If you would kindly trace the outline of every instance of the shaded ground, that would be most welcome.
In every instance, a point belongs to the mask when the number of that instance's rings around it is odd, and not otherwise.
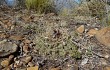
[[[0,55],[0,60],[1,64],[0,69],[4,69],[5,70],[9,69],[16,70],[20,69],[19,70],[23,69],[24,70],[29,67],[36,66],[38,66],[40,70],[53,70],[50,68],[58,68],[57,70],[103,70],[107,70],[106,67],[109,69],[109,53],[110,53],[109,49],[102,45],[96,40],[94,36],[90,37],[87,33],[90,29],[99,29],[101,28],[100,23],[91,20],[94,20],[92,19],[86,23],[79,23],[77,20],[77,22],[73,19],[56,16],[52,13],[44,15],[35,14],[32,10],[29,14],[27,10],[13,10],[6,8],[0,8],[0,44],[5,44],[5,42],[8,43],[10,42],[17,45],[18,46],[17,50],[13,50],[11,49],[15,48],[12,44],[12,48],[10,49],[11,46],[7,45],[5,49],[3,48],[1,48]],[[84,32],[82,33],[78,33],[76,30],[80,25],[84,25]],[[8,64],[4,62],[5,60],[10,60]],[[1,46],[0,47],[5,47],[3,46],[5,45]],[[12,55],[14,55],[13,59],[12,56]],[[11,50],[12,52],[8,52]]]

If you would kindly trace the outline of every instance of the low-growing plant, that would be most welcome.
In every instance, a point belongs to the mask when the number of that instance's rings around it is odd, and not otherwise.
[[[43,24],[42,25],[42,26],[37,25],[36,30],[37,35],[34,41],[35,41],[36,45],[36,48],[38,52],[37,52],[38,54],[49,58],[50,59],[52,59],[61,58],[59,57],[64,58],[68,56],[71,57],[76,58],[76,59],[81,57],[81,53],[78,51],[78,47],[73,43],[72,42],[72,36],[74,35],[69,33],[71,32],[68,32],[67,28],[60,27],[60,29],[57,29],[59,28],[59,24],[58,27],[55,26],[60,23],[54,23],[54,26],[53,23],[45,23]],[[42,27],[44,28],[41,28]]]

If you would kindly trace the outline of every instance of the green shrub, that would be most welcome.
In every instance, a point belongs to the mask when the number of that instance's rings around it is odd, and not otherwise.
[[[77,5],[73,10],[73,16],[90,16],[90,12],[91,13],[88,7],[87,2],[85,2],[81,3],[78,7]]]
[[[29,9],[27,10],[34,9],[38,12],[40,13],[48,11],[48,7],[49,9],[54,7],[52,6],[53,4],[51,0],[26,0],[25,3],[26,3],[26,7]]]
[[[109,11],[110,9],[109,10],[109,5],[105,2],[98,0],[90,0],[88,1],[84,1],[78,6],[74,8],[73,13],[74,18],[77,22],[81,22],[80,21],[85,23],[89,23],[88,22],[88,18],[90,22],[91,21],[93,20],[91,19],[95,19],[94,23],[96,20],[99,24],[100,22],[102,26],[107,26],[105,25],[109,24],[109,16],[107,11]],[[85,18],[86,16],[87,18],[87,19]],[[84,16],[84,20],[83,18]]]
[[[101,1],[94,0],[88,3],[89,10],[93,13],[91,13],[91,16],[98,16],[101,20],[104,16],[105,18],[106,11],[106,7],[105,9],[106,4],[105,3]]]
[[[96,16],[100,18],[100,19],[105,16],[106,10],[105,5],[106,7],[106,3],[103,2],[98,0],[91,0],[93,1],[86,2],[82,2],[79,6],[74,9],[74,14],[80,16],[91,16],[96,17]]]

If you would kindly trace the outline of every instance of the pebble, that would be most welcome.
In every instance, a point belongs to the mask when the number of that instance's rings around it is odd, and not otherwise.
[[[1,62],[1,64],[4,68],[5,67],[9,66],[10,64],[10,60],[8,59],[4,60]]]
[[[59,68],[52,68],[49,70],[62,70]]]
[[[83,33],[85,29],[84,25],[82,25],[78,27],[76,31],[79,33]]]
[[[18,41],[21,40],[23,40],[23,36],[21,35],[13,35],[9,37],[10,39]]]
[[[24,45],[23,48],[23,50],[26,54],[29,50],[29,46],[28,45]]]
[[[24,57],[20,60],[26,63],[28,63],[32,60],[32,56],[28,56]]]
[[[30,63],[29,61],[28,66],[33,67],[34,65],[31,61]]]
[[[30,40],[26,39],[24,41],[25,44],[30,44],[32,42]]]
[[[88,58],[84,58],[81,63],[81,65],[83,65],[87,64],[88,60]]]
[[[26,70],[26,68],[22,69],[20,68],[16,68],[16,70]]]
[[[11,61],[14,57],[14,55],[10,55],[9,58]]]

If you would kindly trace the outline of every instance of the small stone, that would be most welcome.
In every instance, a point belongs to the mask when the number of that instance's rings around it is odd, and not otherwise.
[[[107,60],[110,56],[109,55],[107,55],[104,56]]]
[[[10,20],[7,24],[8,27],[12,26],[12,22]]]
[[[14,64],[14,68],[18,68],[19,66],[16,64]]]
[[[65,70],[78,70],[78,67],[70,66],[64,69]]]
[[[10,60],[8,59],[4,60],[1,62],[1,64],[4,68],[5,67],[9,66],[10,62]]]
[[[9,22],[9,20],[2,20],[3,24],[4,22],[5,24]]]
[[[21,35],[13,35],[9,37],[10,39],[20,41],[18,40],[23,40],[23,36]]]
[[[110,48],[110,27],[105,27],[103,28],[97,32],[95,36],[98,41],[102,44]]]
[[[30,40],[26,39],[24,41],[25,44],[30,44],[32,42]]]
[[[9,66],[7,67],[6,67],[3,69],[1,70],[11,70],[11,67]]]
[[[28,45],[24,45],[23,48],[23,50],[26,54],[29,50],[29,46]]]
[[[5,39],[1,41],[0,40],[0,44],[6,43],[8,41]]]
[[[104,70],[110,70],[110,69],[109,65],[108,67],[105,67]]]
[[[36,67],[30,67],[26,69],[28,70],[38,70],[38,66],[34,66]]]
[[[0,33],[0,38],[6,38],[7,37],[5,33]]]
[[[78,33],[83,33],[85,29],[84,25],[82,25],[78,27],[77,30]]]
[[[99,63],[102,65],[106,65],[105,66],[107,65],[107,61],[105,59],[101,58]]]
[[[23,57],[21,60],[26,63],[28,63],[32,60],[32,56],[25,56],[27,57]]]
[[[22,17],[25,22],[29,22],[30,21],[30,17],[28,16],[24,16]]]
[[[89,35],[91,37],[95,35],[96,34],[98,30],[94,29],[90,29],[88,33],[86,34]]]
[[[14,55],[10,55],[9,58],[11,61],[14,57]]]
[[[88,58],[84,58],[81,63],[81,65],[83,65],[87,64],[88,60]]]
[[[10,64],[10,67],[13,68],[13,64]]]
[[[17,68],[15,69],[18,70],[27,70],[24,68],[25,69]]]
[[[31,61],[30,63],[29,61],[28,66],[33,67],[34,65]]]
[[[59,68],[51,68],[53,69],[49,69],[52,70],[62,70]]]

